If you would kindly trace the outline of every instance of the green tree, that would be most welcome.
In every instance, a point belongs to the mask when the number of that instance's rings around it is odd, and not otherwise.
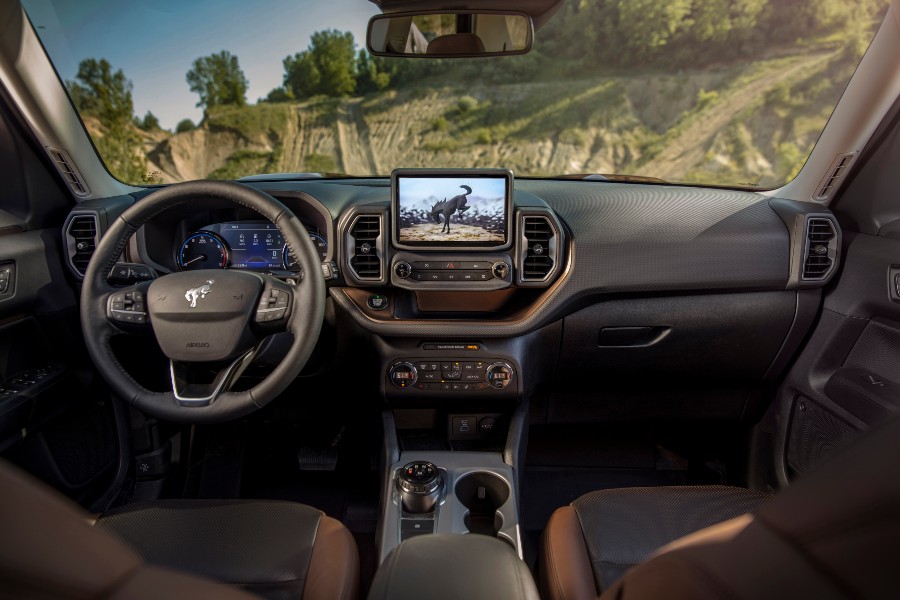
[[[351,95],[356,91],[356,57],[354,40],[351,32],[341,32],[332,29],[313,33],[308,49],[285,58],[283,62],[285,71],[284,86],[293,93],[296,98],[303,98],[321,94],[336,97]]]
[[[175,133],[182,133],[194,130],[196,126],[192,120],[188,118],[186,118],[178,122],[175,129]]]
[[[90,58],[80,61],[75,81],[66,82],[75,105],[81,114],[96,117],[105,123],[131,120],[134,108],[132,93],[133,86],[131,81],[127,79],[121,69],[114,71],[107,60]]]
[[[139,128],[145,131],[152,131],[161,129],[160,123],[158,119],[151,111],[148,111],[142,119],[135,117],[135,125]]]
[[[381,91],[387,88],[391,82],[391,76],[389,70],[378,57],[373,57],[365,50],[362,49],[358,52],[356,64],[356,92],[362,94]]]
[[[667,44],[692,25],[690,18],[691,0],[670,0],[662,3],[657,0],[621,0],[619,4],[619,25],[624,35],[627,49],[636,60],[651,60],[660,53]]]
[[[291,90],[282,86],[272,89],[265,98],[260,100],[264,102],[271,103],[289,102],[294,100],[295,98]]]
[[[248,82],[239,64],[238,57],[224,50],[218,53],[198,58],[194,61],[192,69],[187,72],[186,78],[191,90],[199,95],[200,99],[196,106],[207,109],[227,105],[242,106],[246,105],[246,94]]]
[[[100,125],[100,130],[92,134],[97,150],[110,172],[120,180],[131,183],[140,182],[146,171],[146,161],[141,152],[141,141],[133,125],[133,111],[132,82],[126,77],[121,69],[114,71],[108,60],[88,58],[80,62],[75,80],[66,82],[71,96],[82,117],[95,117]]]

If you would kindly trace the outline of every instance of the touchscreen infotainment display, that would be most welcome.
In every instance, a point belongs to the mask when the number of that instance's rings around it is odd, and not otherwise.
[[[395,241],[402,247],[449,247],[498,248],[507,245],[512,173],[500,170],[472,170],[455,172],[423,173],[412,171],[398,171],[393,178],[396,233]]]

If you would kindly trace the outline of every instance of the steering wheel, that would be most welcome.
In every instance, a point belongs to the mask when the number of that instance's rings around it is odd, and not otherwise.
[[[303,224],[285,205],[264,192],[239,184],[220,181],[195,181],[167,186],[137,202],[117,218],[100,241],[86,270],[81,296],[81,318],[87,349],[98,369],[115,392],[149,415],[174,422],[203,423],[232,420],[262,407],[284,390],[299,374],[313,351],[322,326],[325,302],[325,283],[320,271],[320,259]],[[151,218],[173,207],[204,200],[231,202],[254,210],[277,226],[305,275],[295,286],[262,273],[234,270],[196,270],[169,274],[125,288],[110,285],[108,276],[132,235]],[[109,340],[117,334],[147,334],[151,331],[170,362],[171,392],[152,392],[132,378],[114,354]],[[254,358],[264,337],[286,330],[294,339],[284,359],[268,376],[249,390],[236,392],[229,389]]]

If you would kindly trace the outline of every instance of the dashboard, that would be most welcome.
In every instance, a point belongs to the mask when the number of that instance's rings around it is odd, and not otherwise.
[[[651,401],[684,392],[684,402],[691,406],[698,391],[676,382],[687,373],[725,379],[728,393],[715,397],[722,415],[741,414],[749,384],[759,381],[780,356],[797,319],[815,314],[819,289],[833,276],[840,238],[832,238],[814,258],[812,237],[825,220],[837,227],[834,218],[819,205],[775,199],[753,192],[643,184],[561,180],[511,180],[505,171],[475,180],[465,173],[423,180],[423,171],[407,171],[395,187],[385,178],[253,182],[248,184],[270,194],[292,211],[305,227],[320,255],[328,296],[321,353],[340,352],[329,364],[366,364],[378,369],[367,381],[377,380],[388,401],[511,399],[540,382],[554,381],[551,402],[595,398],[597,376],[614,388],[630,385],[648,371],[671,374],[669,396],[648,392]],[[267,273],[290,282],[298,279],[280,231],[251,210],[219,199],[191,202],[157,215],[138,230],[126,249],[122,262],[148,266],[160,274],[197,269],[241,269]],[[133,193],[119,205],[83,203],[78,210],[114,215],[153,191]],[[832,265],[818,276],[806,277],[824,259]]]

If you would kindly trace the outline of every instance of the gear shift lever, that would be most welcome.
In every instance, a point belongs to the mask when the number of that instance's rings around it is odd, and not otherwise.
[[[404,508],[410,513],[417,514],[427,513],[432,511],[439,496],[442,484],[442,478],[438,469],[434,464],[426,461],[416,461],[406,464],[401,470],[397,482]]]

